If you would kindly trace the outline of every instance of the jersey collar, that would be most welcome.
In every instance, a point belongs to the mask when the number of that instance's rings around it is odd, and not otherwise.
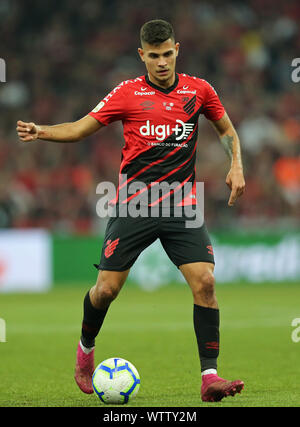
[[[177,86],[178,85],[179,77],[177,73],[175,75],[175,80],[172,86],[171,86],[167,88],[163,88],[151,82],[147,74],[145,75],[145,79],[148,85],[149,85],[155,89],[162,92],[166,94],[168,94],[174,90]]]

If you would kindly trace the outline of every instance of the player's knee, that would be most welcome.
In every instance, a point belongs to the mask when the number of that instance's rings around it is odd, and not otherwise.
[[[99,304],[107,306],[108,305],[114,300],[115,300],[119,293],[121,286],[109,277],[102,277],[101,280],[98,280],[95,289],[95,296]]]
[[[206,299],[212,298],[214,296],[215,290],[215,280],[213,272],[206,270],[198,275],[196,281],[196,283],[194,289],[194,294],[195,296],[200,295],[205,295]]]
[[[125,274],[116,274],[116,272],[104,271],[100,271],[97,280],[96,284],[94,288],[94,297],[95,305],[102,308],[106,308],[118,295],[126,279],[128,272]]]
[[[106,282],[102,284],[98,290],[97,294],[99,299],[108,303],[110,303],[114,300],[115,300],[118,295],[119,291],[118,286],[115,284],[108,282]]]

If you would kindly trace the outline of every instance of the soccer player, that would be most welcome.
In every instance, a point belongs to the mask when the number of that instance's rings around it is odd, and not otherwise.
[[[171,24],[163,20],[153,20],[144,24],[141,29],[141,47],[137,50],[146,67],[146,75],[122,82],[115,88],[88,114],[78,121],[50,126],[17,121],[17,129],[20,140],[26,143],[37,139],[60,142],[80,141],[113,121],[122,120],[125,142],[122,152],[118,189],[114,206],[126,206],[136,201],[148,209],[162,206],[167,199],[171,208],[180,207],[197,206],[195,175],[195,162],[199,115],[203,114],[212,124],[230,158],[230,167],[225,181],[231,190],[228,203],[231,207],[243,193],[245,188],[239,138],[214,88],[206,81],[200,78],[177,73],[175,69],[179,48]],[[170,259],[181,271],[192,292],[193,298],[193,320],[200,361],[202,382],[201,395],[203,401],[218,401],[229,395],[234,395],[243,389],[244,383],[240,380],[230,381],[217,376],[217,360],[219,353],[219,311],[215,291],[213,249],[204,223],[196,227],[186,227],[187,216],[185,212],[179,217],[172,208],[166,216],[161,209],[158,216],[135,216],[117,214],[109,219],[100,261],[96,266],[99,271],[96,283],[87,293],[84,299],[81,337],[78,345],[75,373],[75,379],[82,392],[93,393],[92,376],[94,368],[94,353],[95,339],[101,328],[110,305],[118,295],[129,273],[130,269],[141,252],[159,237],[161,242]],[[142,197],[159,183],[167,183],[169,190],[155,199]],[[136,184],[136,190],[129,194],[123,191],[130,184]],[[182,197],[184,187],[188,189]]]

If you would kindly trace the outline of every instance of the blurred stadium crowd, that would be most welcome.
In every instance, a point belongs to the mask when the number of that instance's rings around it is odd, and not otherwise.
[[[6,83],[0,83],[0,228],[45,227],[55,232],[91,233],[101,230],[101,222],[96,214],[96,185],[102,181],[117,181],[123,141],[121,123],[115,123],[83,141],[75,144],[63,144],[38,141],[30,144],[23,144],[18,141],[15,129],[17,120],[32,121],[39,124],[54,124],[77,120],[87,114],[119,82],[145,73],[144,64],[138,59],[139,29],[145,21],[157,18],[169,20],[174,26],[177,41],[182,44],[176,71],[205,78],[215,87],[239,134],[242,146],[246,181],[246,192],[233,209],[227,206],[229,191],[225,183],[229,162],[210,124],[202,117],[199,128],[197,180],[205,182],[205,208],[206,222],[210,228],[259,227],[299,227],[300,197],[300,85],[291,81],[292,59],[300,55],[300,1],[279,0],[219,1],[176,0],[158,1],[86,0],[82,2],[70,0],[19,1],[15,0],[0,0],[0,56],[5,59],[7,66]]]

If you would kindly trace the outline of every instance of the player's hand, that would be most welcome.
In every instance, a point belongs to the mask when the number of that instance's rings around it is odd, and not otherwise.
[[[226,178],[226,183],[230,189],[231,191],[230,197],[228,203],[229,206],[233,206],[238,197],[239,197],[244,193],[245,189],[245,182],[242,168],[238,167],[234,168],[232,167],[229,172]]]
[[[28,142],[36,140],[38,138],[38,134],[39,130],[37,124],[36,126],[34,122],[27,123],[20,120],[17,122],[17,126],[16,128],[18,135],[19,139],[23,142]]]

